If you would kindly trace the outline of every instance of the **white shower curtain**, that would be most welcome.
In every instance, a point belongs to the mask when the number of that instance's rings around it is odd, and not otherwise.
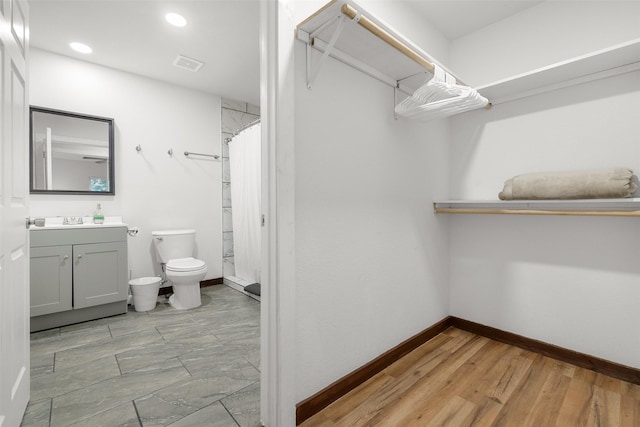
[[[251,283],[260,283],[261,244],[261,127],[259,123],[242,131],[229,142],[229,151],[233,232],[235,276]]]

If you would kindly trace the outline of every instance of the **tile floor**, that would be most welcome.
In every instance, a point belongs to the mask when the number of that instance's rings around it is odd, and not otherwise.
[[[145,426],[170,426],[174,427],[197,426],[259,426],[259,379],[260,303],[225,285],[202,288],[202,307],[180,312],[162,302],[153,311],[137,313],[132,309],[126,314],[31,334],[31,399],[21,426]]]

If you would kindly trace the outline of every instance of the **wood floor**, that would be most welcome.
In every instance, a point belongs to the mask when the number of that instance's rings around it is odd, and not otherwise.
[[[601,426],[605,427],[626,426],[640,426],[640,386],[616,379],[454,328],[449,328],[302,424],[303,427],[324,426],[530,426]]]

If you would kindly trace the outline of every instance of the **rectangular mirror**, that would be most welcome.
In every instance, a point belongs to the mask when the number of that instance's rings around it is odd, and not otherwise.
[[[30,106],[30,193],[111,195],[115,195],[114,174],[114,119]]]

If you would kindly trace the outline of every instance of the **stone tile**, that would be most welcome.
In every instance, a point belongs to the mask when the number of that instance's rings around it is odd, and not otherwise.
[[[31,400],[39,400],[59,396],[88,386],[113,377],[121,375],[115,356],[108,356],[101,359],[93,360],[87,363],[63,369],[58,369],[53,373],[49,375],[36,377],[31,379]]]
[[[228,232],[233,231],[233,227],[232,212],[231,208],[223,208],[222,212],[223,214],[223,232]]]
[[[132,307],[129,307],[127,313],[109,317],[97,319],[90,321],[75,324],[61,327],[61,334],[89,329],[96,326],[104,325],[108,325],[114,322],[127,318],[131,319],[132,317],[143,316],[147,314],[143,312],[141,313],[135,312]]]
[[[66,350],[56,353],[55,365],[55,369],[63,369],[103,358],[107,356],[111,356],[148,345],[164,341],[156,329],[153,330],[106,339],[79,347]]]
[[[245,357],[249,349],[245,346],[230,344],[216,344],[204,350],[191,352],[183,355],[179,357],[180,360],[193,377],[211,377],[224,376],[233,379],[250,381],[250,383],[259,381],[260,375],[259,371],[252,365],[248,361]],[[237,391],[239,388],[234,387],[230,390],[223,389],[219,391],[227,394]]]
[[[205,349],[209,345],[218,342],[217,337],[210,335],[203,335],[203,338],[198,346],[195,339],[189,343],[176,341],[172,342],[164,341],[127,351],[116,355],[121,374],[135,371],[151,364],[157,364],[169,359],[194,351],[199,351]]]
[[[234,276],[235,274],[235,262],[234,257],[224,257],[223,260],[223,275],[225,278],[230,276]]]
[[[27,407],[20,426],[23,427],[49,427],[49,423],[51,410],[51,399],[46,399],[35,402],[32,398]]]
[[[259,329],[259,312],[252,308],[245,308],[239,307],[235,312],[231,313],[224,310],[217,311],[213,310],[205,313],[193,313],[194,318],[200,326],[208,329],[218,336],[225,334],[233,334],[238,332],[252,329],[255,330]]]
[[[31,352],[30,363],[30,372],[31,378],[35,378],[39,376],[46,375],[52,373],[54,368],[54,363],[55,353],[40,354],[36,352]]]
[[[200,427],[204,426],[211,427],[237,427],[238,425],[221,404],[222,403],[216,402],[190,415],[183,418],[176,422],[168,425],[172,427]]]
[[[246,112],[247,110],[247,105],[249,105],[245,102],[227,99],[222,98],[221,103],[221,107],[224,109],[230,109],[242,112]]]
[[[170,288],[169,290],[170,293],[162,296],[158,297],[156,308],[154,310],[147,312],[149,316],[182,315],[188,317],[188,314],[184,311],[179,311],[172,307],[169,303],[169,298],[172,291]],[[180,321],[181,317],[175,317],[176,321]],[[172,287],[169,284],[168,288]]]
[[[241,399],[242,393],[259,381],[259,304],[229,286],[219,285],[202,289],[203,306],[185,311],[175,310],[164,302],[151,312],[143,313],[132,311],[126,314],[31,334],[32,399],[25,415],[25,426],[85,426],[140,425],[133,402],[139,400],[147,421],[182,426],[237,425],[218,399]],[[241,420],[245,410],[236,411]],[[232,409],[237,403],[228,403]],[[152,410],[160,404],[163,408]]]
[[[178,324],[162,326],[157,328],[158,332],[162,335],[165,340],[172,343],[180,343],[192,346],[191,348],[196,349],[200,346],[215,344],[219,342],[219,340],[211,331],[201,328],[198,323],[191,319],[191,321],[187,323],[178,323]]]
[[[140,332],[154,330],[160,326],[170,324],[181,320],[177,318],[169,318],[162,316],[153,315],[150,313],[159,314],[154,310],[148,312],[149,314],[140,318],[129,318],[110,324],[109,328],[113,337],[117,337]],[[189,319],[189,314],[183,311],[183,312],[174,313],[176,314]],[[161,312],[163,302],[158,305],[156,309],[160,308]],[[173,311],[178,311],[174,309]]]
[[[249,363],[253,366],[259,371],[261,371],[261,365],[260,367],[261,358],[261,354],[259,346],[258,348],[252,349],[247,352],[245,356],[245,357]]]
[[[53,336],[59,336],[60,334],[60,328],[53,328],[55,329],[50,329],[42,331],[34,332],[30,334],[30,339],[32,342],[37,340],[49,338]]]
[[[247,319],[243,319],[238,321],[235,327],[232,325],[226,325],[223,327],[218,328],[212,331],[218,339],[224,342],[239,341],[250,342],[248,341],[255,342],[255,346],[259,346],[260,336],[260,325],[253,319],[249,320]]]
[[[191,314],[199,313],[203,312],[210,315],[216,315],[222,312],[226,312],[230,315],[234,315],[238,310],[251,309],[255,312],[259,313],[260,309],[260,304],[254,300],[247,298],[245,294],[239,291],[233,290],[234,295],[222,294],[207,294],[211,296],[211,304],[214,309],[212,310],[194,310]],[[230,288],[228,285],[224,287]]]
[[[246,126],[258,119],[259,115],[227,109],[222,109],[222,132],[234,133],[245,126]]]
[[[231,232],[223,232],[223,257],[233,257],[234,255],[233,242],[233,233]]]
[[[260,107],[249,103],[247,103],[247,112],[251,114],[258,115],[259,117],[260,113]]]
[[[82,421],[141,397],[189,377],[189,375],[178,359],[171,359],[156,365],[152,365],[134,372],[122,375],[58,397],[53,399],[51,419],[51,426],[65,426]]]
[[[241,297],[244,295],[237,291],[227,286],[221,285],[213,286],[200,289],[202,292],[211,295],[216,295],[217,298],[233,297],[237,297],[237,296]]]
[[[177,421],[182,418],[193,413],[206,406],[223,398],[227,395],[219,390],[228,390],[241,385],[244,381],[231,381],[222,376],[205,378],[189,378],[136,400],[135,404],[142,422],[144,426],[165,426]]]
[[[101,426],[108,427],[112,426],[125,427],[141,427],[133,402],[128,402],[95,415],[73,424],[69,425],[69,427],[85,427],[89,426],[94,427]]]
[[[260,383],[254,383],[248,387],[237,392],[229,396],[224,398],[221,402],[241,427],[261,427],[260,416]]]
[[[231,182],[230,162],[228,157],[223,157],[222,160],[222,181],[223,183],[227,183]]]
[[[177,323],[185,321],[188,319],[193,319],[193,313],[199,310],[206,311],[210,310],[209,306],[212,302],[211,298],[208,294],[201,292],[201,306],[193,309],[185,310],[178,310],[171,306],[168,298],[161,297],[162,301],[158,303],[158,305],[155,310],[149,312],[149,316],[153,318],[163,318],[164,320],[158,322],[155,326],[159,327],[166,324]]]
[[[58,352],[83,346],[106,339],[111,338],[107,325],[98,325],[89,328],[62,334],[42,338],[31,341],[31,352],[42,355],[50,353]]]
[[[222,207],[225,208],[231,208],[232,206],[231,191],[231,183],[227,182],[228,183],[223,183],[222,190]]]

